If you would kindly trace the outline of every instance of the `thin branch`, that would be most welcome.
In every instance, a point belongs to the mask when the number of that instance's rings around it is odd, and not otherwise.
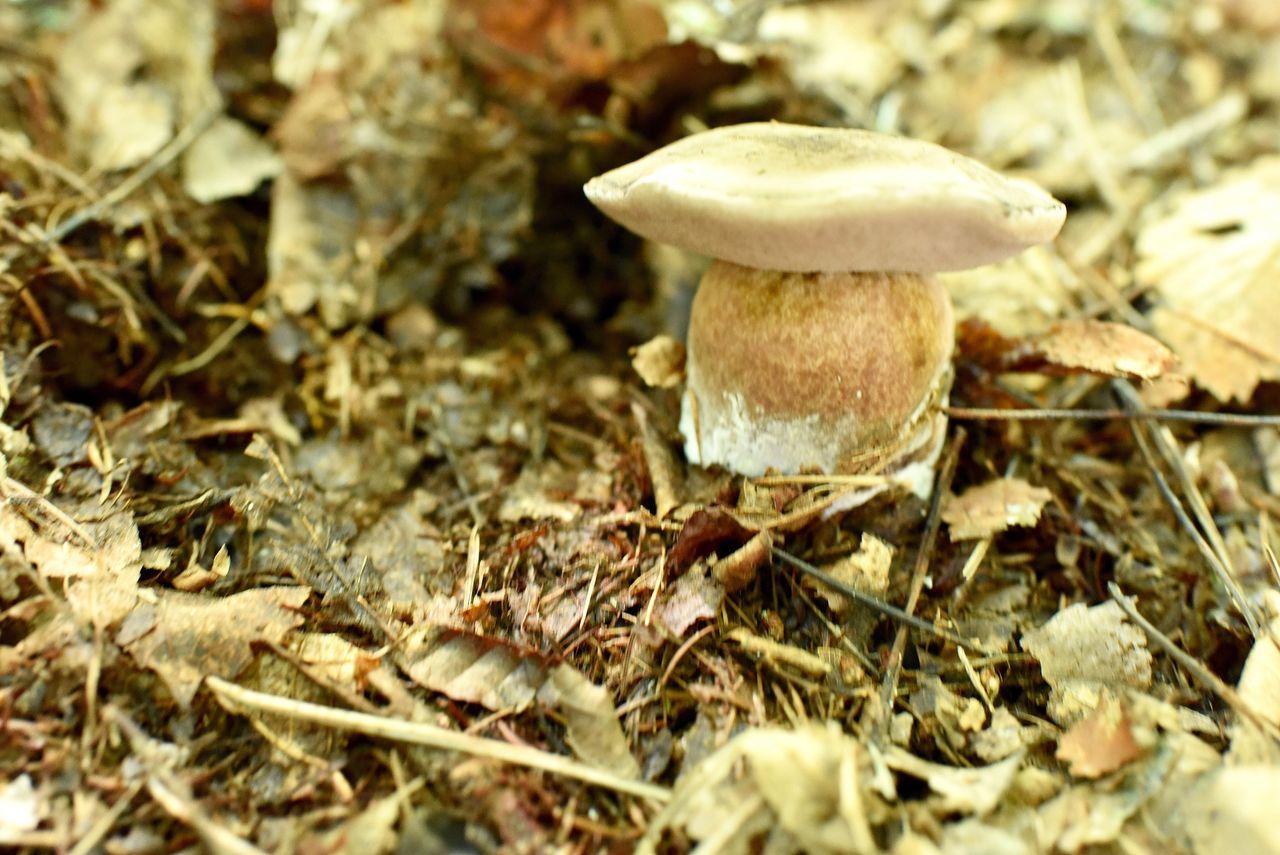
[[[1127,596],[1115,582],[1109,582],[1108,587],[1110,594],[1127,616],[1145,632],[1151,640],[1184,669],[1193,679],[1218,696],[1242,717],[1260,729],[1273,739],[1280,742],[1280,728],[1256,710],[1233,688],[1193,657],[1181,649],[1139,612],[1132,597]],[[1271,642],[1264,638],[1265,644]]]
[[[231,711],[243,714],[246,709],[277,714],[296,720],[396,741],[463,753],[539,770],[661,803],[668,802],[672,794],[667,788],[618,775],[612,772],[587,765],[570,758],[529,747],[461,733],[432,725],[349,711],[251,690],[209,675],[204,682]]]
[[[772,547],[773,555],[815,580],[856,602],[919,631],[932,635],[961,647],[986,655],[988,652],[975,642],[909,613],[898,607],[886,602],[828,574],[811,564],[778,547]]]
[[[913,613],[918,601],[941,523],[942,499],[948,493],[958,462],[960,450],[966,438],[964,428],[958,428],[951,441],[932,493],[929,511],[923,538],[917,551],[905,611],[908,615]],[[881,701],[884,714],[880,726],[887,729],[892,712],[893,700],[897,690],[907,638],[906,626],[898,629],[890,654],[881,690]]]
[[[1078,409],[1038,408],[1016,409],[955,407],[949,406],[941,409],[949,417],[960,420],[1029,421],[1067,420],[1090,421],[1166,421],[1239,427],[1280,426],[1280,415],[1263,415],[1228,413],[1213,413],[1183,410],[1157,409],[1130,410],[1124,409]]]

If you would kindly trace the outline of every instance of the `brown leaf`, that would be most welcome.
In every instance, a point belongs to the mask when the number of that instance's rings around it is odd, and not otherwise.
[[[274,587],[246,591],[222,598],[162,591],[156,604],[145,603],[137,606],[126,624],[131,640],[122,644],[136,660],[159,675],[181,708],[189,706],[203,678],[209,674],[232,680],[249,665],[254,657],[249,644],[261,640],[277,642],[290,630],[303,621],[297,610],[310,595],[310,589],[299,587]],[[143,631],[150,622],[150,631]]]
[[[1134,737],[1131,721],[1123,705],[1108,692],[1104,692],[1097,707],[1090,714],[1076,722],[1059,741],[1055,757],[1070,764],[1070,773],[1077,778],[1097,778],[1119,769],[1141,755],[1142,750]]]
[[[459,702],[479,704],[489,710],[522,709],[534,699],[551,666],[550,660],[539,652],[507,642],[450,629],[440,629],[431,634],[422,649],[415,652],[407,669],[409,677],[423,687],[443,694]]]
[[[727,545],[735,549],[750,539],[754,532],[739,523],[729,512],[717,507],[709,507],[697,511],[691,515],[682,528],[668,556],[668,565],[672,573],[680,573],[698,559],[706,557]]]
[[[1048,366],[1069,373],[1081,372],[1139,380],[1155,379],[1173,367],[1176,362],[1174,354],[1157,340],[1127,325],[1086,319],[1059,322],[1036,341],[1039,355]]]
[[[538,694],[540,701],[559,710],[565,717],[568,744],[579,758],[591,765],[633,778],[639,777],[639,766],[629,749],[612,699],[605,688],[592,683],[576,669],[565,663],[551,669]]]
[[[663,595],[661,602],[655,612],[654,619],[659,622],[677,637],[683,636],[692,625],[698,621],[714,619],[723,600],[724,587],[713,579],[706,577],[699,569],[681,576]]]
[[[1036,487],[1021,479],[1013,478],[1000,478],[969,489],[959,496],[948,499],[941,518],[950,525],[950,536],[953,541],[987,537],[1013,526],[1030,526],[1036,523],[1045,504],[1053,498],[1047,489]]]
[[[761,530],[742,546],[715,564],[713,571],[716,579],[721,582],[727,592],[737,591],[749,584],[755,577],[757,570],[770,562],[771,557],[772,537],[767,530]]]

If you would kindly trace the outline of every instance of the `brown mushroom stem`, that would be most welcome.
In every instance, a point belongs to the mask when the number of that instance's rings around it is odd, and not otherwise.
[[[930,276],[911,273],[798,273],[756,269],[716,260],[704,276],[693,304],[688,341],[688,383],[680,422],[690,462],[721,465],[742,474],[759,475],[770,469],[786,474],[815,469],[828,473],[888,472],[937,454],[945,421],[938,408],[946,399],[951,377],[950,357],[954,342],[953,314],[947,291]]]

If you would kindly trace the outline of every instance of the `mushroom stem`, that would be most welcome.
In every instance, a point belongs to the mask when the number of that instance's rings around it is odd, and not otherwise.
[[[951,380],[950,357],[954,342],[953,314],[947,292],[930,275],[864,272],[802,273],[755,269],[717,260],[705,273],[693,303],[688,342],[688,385],[682,408],[681,426],[690,463],[719,464],[744,475],[759,475],[770,469],[786,474],[815,469],[827,473],[888,472],[937,454],[946,421],[938,409],[945,401]]]

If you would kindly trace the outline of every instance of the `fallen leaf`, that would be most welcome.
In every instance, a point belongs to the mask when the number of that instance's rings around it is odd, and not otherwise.
[[[736,550],[714,564],[713,569],[714,576],[724,587],[725,591],[732,592],[739,590],[749,584],[754,578],[759,568],[768,564],[771,560],[772,537],[767,530],[762,530]]]
[[[559,710],[565,719],[566,741],[582,761],[632,777],[639,776],[639,766],[633,758],[619,724],[614,704],[606,689],[593,684],[569,664],[555,664],[540,652],[503,641],[446,628],[431,630],[421,644],[407,652],[410,662],[406,671],[417,684],[461,702],[478,704],[490,710],[521,710],[535,701]]]
[[[1117,693],[1127,687],[1147,689],[1152,681],[1152,657],[1146,646],[1146,636],[1140,629],[1130,624],[1117,603],[1110,601],[1092,607],[1078,603],[1061,610],[1040,628],[1024,635],[1021,646],[1039,661],[1042,674],[1052,689],[1048,710],[1054,720],[1060,723],[1072,722],[1098,705],[1104,688]]]
[[[208,203],[252,193],[262,182],[278,175],[282,167],[282,161],[269,144],[244,123],[221,116],[184,152],[182,162],[183,185],[188,194],[198,202]]]
[[[1015,478],[1000,478],[969,489],[959,496],[948,499],[941,518],[950,525],[950,539],[954,541],[988,537],[1014,526],[1030,526],[1036,523],[1045,504],[1052,500],[1052,494],[1045,488],[1033,486],[1024,480]]]
[[[1184,801],[1185,817],[1185,833],[1190,840],[1192,851],[1198,855],[1261,853],[1280,853],[1280,827],[1275,818],[1275,807],[1280,801],[1280,769],[1273,766],[1225,767],[1208,774]]]
[[[577,756],[586,763],[631,778],[639,777],[640,768],[630,751],[613,701],[606,689],[591,682],[580,672],[568,664],[561,664],[551,669],[538,693],[539,701],[559,711],[565,717],[566,741]]]
[[[38,827],[43,813],[46,808],[42,809],[41,800],[29,775],[23,774],[0,785],[0,844],[18,844],[20,839]]]
[[[673,573],[679,573],[698,559],[706,557],[727,546],[736,549],[752,537],[754,532],[738,522],[734,516],[721,508],[709,507],[694,512],[686,521],[668,555],[668,566]]]
[[[647,386],[658,388],[673,388],[684,381],[685,373],[685,346],[668,335],[659,335],[641,345],[631,349],[632,366]]]
[[[1070,774],[1078,778],[1097,778],[1121,768],[1142,754],[1142,750],[1134,736],[1130,719],[1123,705],[1109,693],[1104,693],[1098,705],[1091,713],[1080,719],[1059,739],[1056,757],[1069,763]]]
[[[128,622],[149,624],[148,631],[133,631],[125,648],[139,663],[155,671],[165,683],[179,706],[187,708],[205,676],[213,675],[232,680],[253,661],[251,642],[262,640],[279,642],[289,630],[302,623],[302,616],[296,612],[311,594],[310,589],[301,587],[273,587],[250,590],[224,597],[212,597],[160,590],[156,604],[144,603],[136,606]],[[134,621],[139,611],[147,615],[146,621]]]
[[[952,767],[923,760],[892,744],[884,750],[884,761],[889,768],[925,781],[940,803],[938,809],[945,812],[953,811],[981,816],[988,814],[997,807],[1012,784],[1023,760],[1024,752],[1020,750],[1004,760],[986,767],[966,768]]]
[[[655,847],[666,830],[681,829],[696,841],[714,836],[718,852],[759,851],[758,839],[779,828],[793,838],[795,848],[784,850],[820,853],[878,853],[866,811],[869,757],[860,741],[834,728],[809,725],[793,730],[758,728],[746,730],[681,775],[670,802],[651,823],[639,850],[664,851]],[[747,815],[741,809],[756,805]]]
[[[1176,358],[1170,350],[1151,336],[1123,324],[1085,319],[1064,321],[1056,324],[1045,334],[1034,339],[1040,357],[1049,365],[1071,373],[1077,371],[1136,380],[1150,380],[1161,376],[1176,364]]]
[[[1275,618],[1269,624],[1268,631],[1257,638],[1246,659],[1237,684],[1240,699],[1266,721],[1274,725],[1280,725],[1280,645],[1276,644],[1280,629],[1280,618]],[[1280,762],[1280,754],[1272,737],[1248,719],[1238,718],[1231,727],[1231,747],[1228,755],[1233,763],[1241,765],[1262,762]],[[1267,599],[1274,605],[1280,596],[1271,591]]]
[[[1246,168],[1228,173],[1214,186],[1181,194],[1165,216],[1143,227],[1135,245],[1139,258],[1136,273],[1139,282],[1151,285],[1156,301],[1151,317],[1156,333],[1172,348],[1193,380],[1220,401],[1249,400],[1260,381],[1280,379],[1280,289],[1274,285],[1280,274],[1280,156],[1260,157]]]
[[[894,551],[891,545],[869,533],[861,534],[860,547],[839,560],[826,564],[822,568],[827,574],[857,590],[873,594],[881,594],[887,590]],[[853,606],[853,602],[843,595],[819,582],[812,585],[838,615],[845,616]]]

